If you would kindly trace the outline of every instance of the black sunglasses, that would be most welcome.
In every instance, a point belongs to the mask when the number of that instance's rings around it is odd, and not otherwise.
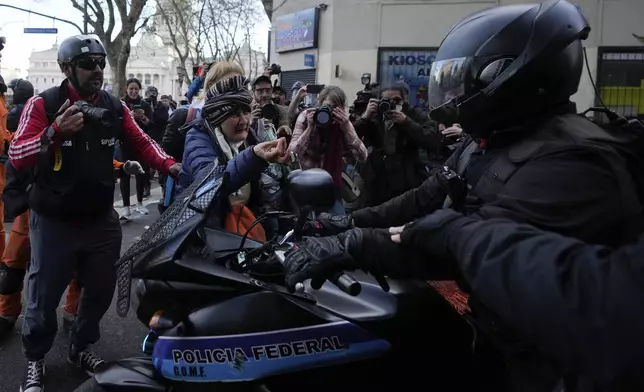
[[[82,69],[91,71],[95,69],[97,65],[102,71],[106,66],[106,59],[103,57],[81,57],[75,61],[77,66]]]

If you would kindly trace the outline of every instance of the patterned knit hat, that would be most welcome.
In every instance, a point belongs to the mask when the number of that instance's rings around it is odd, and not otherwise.
[[[252,96],[248,88],[249,82],[247,78],[238,75],[220,81],[216,83],[207,91],[203,108],[201,114],[203,119],[211,126],[217,126],[234,114],[239,110],[250,113],[251,109]]]

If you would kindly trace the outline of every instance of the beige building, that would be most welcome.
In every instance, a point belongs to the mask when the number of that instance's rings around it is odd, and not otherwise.
[[[403,79],[412,85],[412,94],[420,106],[426,93],[426,74],[431,65],[432,55],[449,29],[464,16],[482,9],[497,5],[515,4],[537,2],[524,0],[293,0],[287,2],[264,0],[264,5],[272,23],[270,43],[271,48],[269,61],[281,63],[284,72],[282,84],[290,89],[293,80],[340,85],[350,96],[361,89],[360,78],[363,73],[371,73],[373,80],[384,82]],[[585,44],[592,74],[607,104],[627,114],[644,114],[644,46],[634,35],[644,35],[644,0],[576,0],[583,10],[593,30]],[[578,94],[574,97],[580,108],[592,106],[595,94],[586,72]]]

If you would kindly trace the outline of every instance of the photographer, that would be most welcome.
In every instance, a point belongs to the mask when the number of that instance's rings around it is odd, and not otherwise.
[[[290,136],[291,131],[289,123],[288,107],[274,104],[272,100],[273,88],[270,77],[264,74],[255,79],[252,86],[254,101],[252,105],[251,120],[251,128],[258,129],[258,120],[266,120],[270,123],[277,129],[281,128],[287,130]]]
[[[297,120],[294,132],[288,150],[298,155],[303,169],[321,168],[330,173],[337,188],[336,204],[331,211],[336,214],[341,214],[345,212],[341,197],[343,161],[343,153],[349,148],[356,159],[361,162],[367,158],[367,149],[357,135],[346,111],[347,101],[345,93],[338,86],[327,86],[320,93],[318,97],[318,108],[307,109],[300,114]]]
[[[277,105],[281,105],[286,106],[286,94],[285,90],[281,87],[276,85],[273,89],[272,99],[275,104]]]
[[[112,301],[116,278],[114,264],[120,253],[122,235],[117,213],[113,207],[114,198],[113,157],[116,138],[123,138],[139,158],[154,168],[176,176],[180,168],[137,124],[131,111],[117,98],[101,89],[106,61],[106,49],[96,37],[87,35],[67,38],[58,47],[58,63],[66,78],[60,86],[49,89],[29,100],[23,112],[20,125],[10,146],[9,157],[16,170],[37,170],[29,196],[30,218],[31,262],[28,274],[28,304],[23,322],[23,345],[28,364],[21,390],[43,390],[44,358],[50,349],[57,332],[56,308],[75,270],[82,289],[79,312],[70,331],[71,343],[67,359],[90,375],[104,361],[88,348],[100,338],[99,323]]]
[[[137,125],[148,134],[152,124],[151,119],[153,115],[153,110],[151,105],[140,96],[141,84],[139,80],[135,78],[131,78],[126,83],[126,95],[123,100],[132,113]],[[140,214],[145,215],[150,213],[143,204],[143,200],[149,183],[149,168],[144,165],[144,173],[135,176],[136,186],[136,193],[137,203],[134,210]],[[130,204],[130,175],[124,171],[120,171],[119,174],[120,179],[119,183],[124,209],[123,216],[119,219],[126,220],[131,220],[132,216]],[[127,143],[120,142],[120,161],[136,160],[134,152]]]
[[[395,84],[381,89],[380,100],[370,99],[365,112],[353,124],[358,134],[372,150],[361,172],[367,194],[367,206],[377,205],[418,186],[427,178],[428,173],[419,156],[419,149],[433,150],[440,146],[441,136],[432,126],[428,116],[419,109],[410,107],[405,92],[405,85]]]

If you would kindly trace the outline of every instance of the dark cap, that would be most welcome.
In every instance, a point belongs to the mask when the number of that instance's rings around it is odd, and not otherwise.
[[[268,83],[272,85],[272,83],[271,78],[265,75],[261,75],[255,79],[252,84],[252,87],[255,87],[258,83],[263,82],[264,82]]]

